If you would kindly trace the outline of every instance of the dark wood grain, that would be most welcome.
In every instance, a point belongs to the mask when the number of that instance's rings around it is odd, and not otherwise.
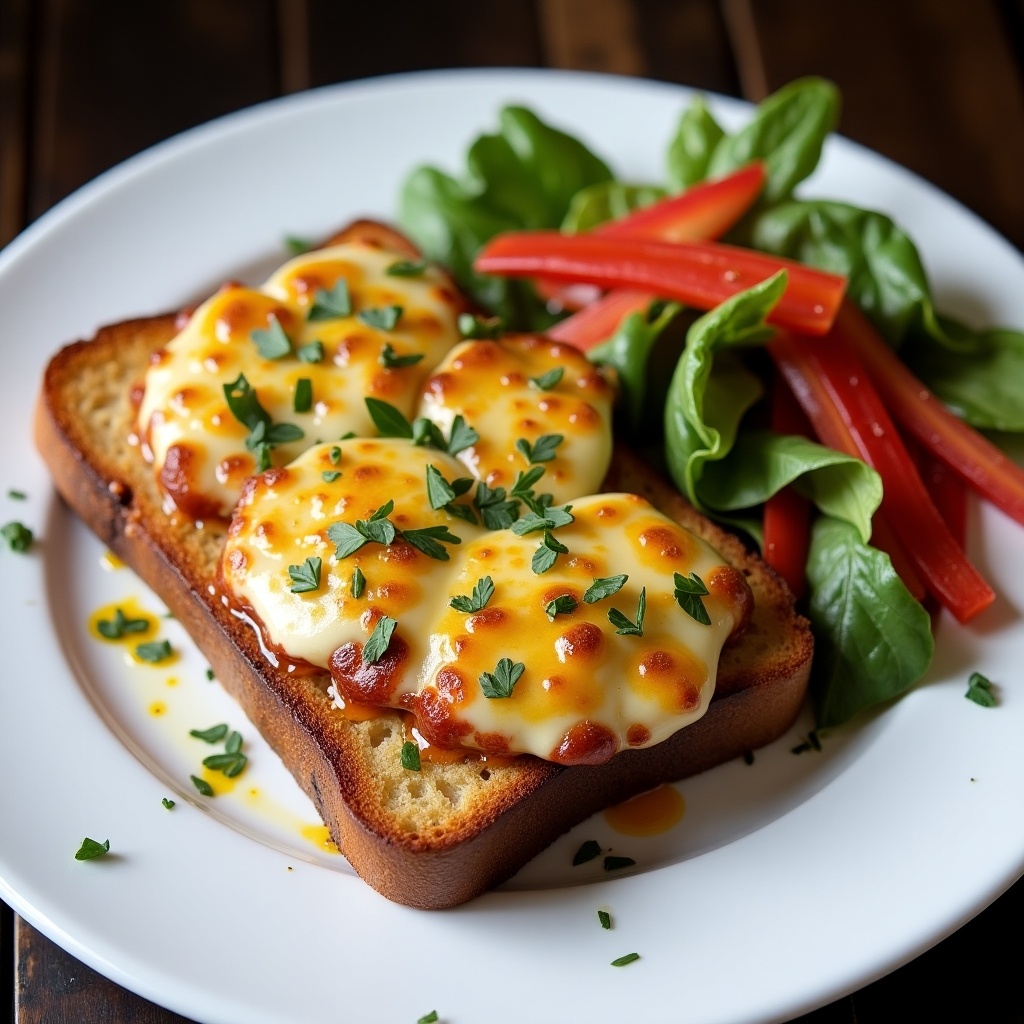
[[[20,918],[15,926],[15,965],[18,1024],[99,1024],[103,1022],[129,1022],[133,1024],[190,1024],[188,1019],[161,1008],[131,993],[93,971],[45,938]]]
[[[0,246],[4,245],[21,230],[25,218],[27,154],[27,114],[29,99],[29,65],[31,49],[31,20],[28,0],[5,0],[0,5]]]
[[[821,74],[837,82],[844,96],[840,132],[879,151],[930,180],[990,222],[1019,247],[1024,247],[1024,100],[1017,51],[1003,14],[1020,6],[956,0],[862,0],[855,4],[822,4],[806,0],[724,0],[738,55],[743,55],[741,78],[747,98],[756,99],[801,75]]]
[[[433,0],[428,4],[341,4],[331,0],[309,0],[310,82],[318,85],[395,72],[452,67],[485,66],[540,66],[543,58],[532,0],[504,0],[500,3],[466,3],[459,0]]]
[[[117,162],[166,137],[216,116],[277,95],[279,72],[274,0],[178,0],[174,3],[139,3],[134,0],[38,0],[40,25],[31,130],[29,213],[33,218],[75,188]]]

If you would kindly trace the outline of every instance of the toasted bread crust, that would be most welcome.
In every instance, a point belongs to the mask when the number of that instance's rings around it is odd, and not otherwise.
[[[210,521],[199,529],[183,516],[165,511],[150,468],[129,439],[134,412],[128,393],[143,377],[151,355],[175,335],[174,314],[104,327],[93,340],[66,346],[48,365],[36,414],[36,442],[64,499],[89,527],[165,601],[209,660],[215,672],[315,804],[341,850],[364,879],[388,898],[419,908],[445,908],[466,901],[507,878],[566,829],[602,807],[659,784],[699,772],[772,741],[789,727],[801,707],[810,669],[812,642],[807,622],[795,613],[786,585],[735,538],[700,516],[667,484],[619,451],[608,478],[608,489],[635,491],[708,541],[744,573],[756,597],[751,628],[723,652],[716,695],[705,717],[654,748],[624,751],[603,766],[566,768],[528,756],[493,768],[476,761],[449,765],[425,763],[420,774],[397,771],[405,727],[398,714],[386,713],[368,722],[351,722],[332,707],[326,674],[296,678],[276,669],[262,652],[255,631],[233,612],[216,588],[216,568],[226,525]]]

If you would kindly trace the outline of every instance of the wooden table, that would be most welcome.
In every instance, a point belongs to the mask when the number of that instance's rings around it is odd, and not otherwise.
[[[842,132],[911,168],[973,209],[1019,247],[1024,247],[1024,0],[862,0],[845,4],[812,0],[433,0],[429,3],[348,4],[318,0],[0,0],[0,245],[61,198],[111,165],[180,130],[252,103],[331,82],[412,69],[466,66],[556,66],[641,75],[757,100],[794,77],[811,72],[829,77],[843,89]],[[956,934],[888,977],[800,1019],[807,1024],[873,1024],[899,1018],[1024,1021],[1024,997],[1019,979],[1024,880]],[[24,1024],[107,1021],[166,1022],[183,1020],[114,985],[77,962],[0,904],[0,1016]]]

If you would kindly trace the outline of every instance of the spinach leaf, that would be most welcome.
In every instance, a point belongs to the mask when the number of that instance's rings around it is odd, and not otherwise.
[[[700,480],[707,462],[724,458],[732,448],[741,417],[759,398],[763,390],[760,380],[744,367],[736,353],[720,350],[741,346],[764,344],[773,333],[764,321],[786,289],[786,273],[782,271],[763,282],[734,296],[695,322],[688,332],[686,346],[676,366],[665,405],[665,453],[669,470],[677,485],[695,507],[707,511],[699,495]]]
[[[710,178],[720,177],[758,158],[765,161],[767,176],[761,200],[768,205],[788,196],[797,184],[809,176],[817,166],[825,138],[837,123],[840,103],[838,90],[833,84],[821,78],[805,77],[786,85],[759,104],[750,122],[737,134],[724,136],[714,148],[705,175]]]
[[[624,319],[614,336],[588,352],[589,359],[612,367],[617,371],[622,397],[622,408],[626,410],[627,422],[634,433],[638,430],[645,406],[648,358],[656,341],[682,308],[679,304],[654,302],[646,313],[634,312]]]
[[[710,113],[703,99],[698,95],[683,113],[676,132],[670,144],[667,155],[667,180],[670,191],[682,191],[708,177],[708,169],[714,152],[725,136],[725,132]]]
[[[466,173],[459,179],[432,167],[417,167],[403,184],[400,200],[400,221],[428,257],[447,266],[459,282],[480,304],[502,317],[507,324],[539,331],[554,321],[528,283],[475,274],[471,261],[483,244],[500,231],[529,228],[558,228],[575,194],[590,185],[612,179],[607,165],[576,139],[548,125],[524,108],[508,107],[501,111],[498,135],[481,135],[468,150]]]
[[[929,614],[909,593],[896,574],[887,555],[863,543],[855,526],[824,516],[813,527],[807,571],[810,588],[809,613],[816,639],[813,691],[818,726],[839,725],[864,710],[898,696],[920,678],[931,661],[934,647]]]
[[[569,233],[580,233],[591,229],[607,221],[622,218],[634,210],[650,205],[666,196],[665,189],[651,185],[635,185],[614,181],[608,181],[588,186],[575,195],[561,224],[561,231]]]
[[[915,335],[900,353],[916,375],[956,414],[976,428],[1018,432],[1024,431],[1024,332],[1001,328],[976,333],[948,318],[939,317],[946,335],[956,335],[962,332],[976,343],[977,350],[967,353],[932,344],[927,336]]]
[[[854,526],[862,542],[867,543],[871,535],[871,518],[882,501],[882,482],[877,472],[860,460],[798,436],[783,435],[764,430],[743,432],[738,438],[732,451],[723,461],[707,463],[700,486],[701,497],[710,508],[722,512],[731,512],[760,505],[790,483],[825,514]],[[760,518],[739,524],[756,539],[760,539]]]

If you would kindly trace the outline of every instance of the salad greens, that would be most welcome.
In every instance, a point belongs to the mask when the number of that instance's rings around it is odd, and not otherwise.
[[[794,196],[794,189],[814,171],[841,104],[837,87],[819,78],[801,78],[759,104],[745,128],[726,132],[698,96],[682,114],[666,152],[663,183],[618,182],[602,158],[520,106],[501,111],[498,134],[481,136],[471,145],[461,177],[423,166],[408,177],[401,195],[402,224],[431,258],[447,265],[468,292],[515,329],[544,330],[556,317],[527,282],[480,276],[471,269],[476,251],[499,231],[544,228],[581,232],[710,178],[718,178],[757,158],[764,162],[768,180],[758,203],[725,239],[848,276],[848,293],[929,388],[970,424],[983,428],[1024,431],[1024,333],[1007,329],[978,331],[938,313],[922,261],[913,241],[887,215],[843,202]],[[757,352],[773,335],[765,320],[786,286],[781,273],[695,320],[676,303],[655,302],[645,314],[632,313],[590,357],[615,369],[620,385],[619,425],[646,451],[656,451],[679,488],[696,507],[761,543],[760,506],[790,484],[818,507],[807,567],[810,594],[807,607],[817,641],[813,688],[818,725],[836,725],[903,692],[925,672],[934,651],[929,615],[900,582],[887,555],[871,546],[871,519],[883,498],[879,474],[860,461],[805,439],[762,429],[763,361]],[[664,423],[651,423],[650,411],[663,406]]]

